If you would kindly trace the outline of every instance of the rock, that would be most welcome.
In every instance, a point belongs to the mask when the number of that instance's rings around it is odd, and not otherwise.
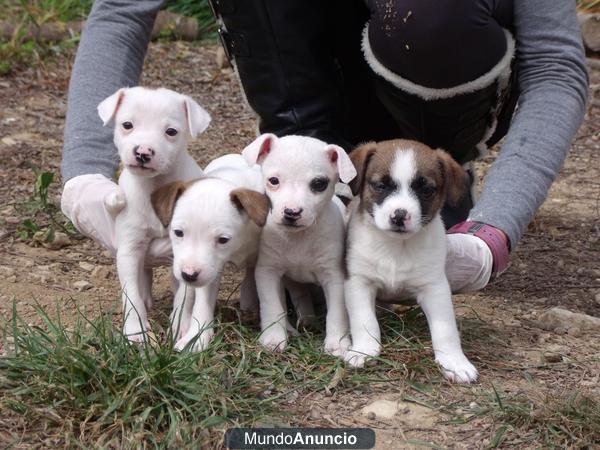
[[[596,52],[600,52],[600,14],[578,14],[579,23],[581,28],[583,41],[586,47],[590,50]]]
[[[12,283],[16,283],[17,280],[16,275],[13,275],[6,278],[6,280],[7,282]]]
[[[311,419],[317,420],[321,418],[321,415],[319,411],[315,408],[311,408],[309,415]]]
[[[218,68],[220,69],[224,69],[230,67],[231,67],[229,60],[228,60],[224,49],[221,45],[217,48],[216,57],[216,63]]]
[[[53,242],[47,242],[43,243],[43,246],[49,249],[53,250],[57,250],[69,245],[70,245],[70,240],[68,236],[64,233],[60,232],[55,232]]]
[[[73,287],[79,291],[81,292],[82,291],[88,290],[93,287],[92,286],[89,282],[84,280],[80,280],[73,283]]]
[[[83,261],[78,263],[79,267],[85,271],[90,272],[95,271],[93,270],[97,267],[96,266],[90,263]]]
[[[600,292],[597,292],[595,296],[595,300],[596,304],[600,305]]]
[[[390,419],[395,416],[399,409],[398,402],[394,401],[386,400],[377,400],[366,406],[362,410],[362,414],[368,418],[379,419]]]
[[[579,313],[575,313],[564,309],[555,307],[541,314],[538,321],[538,325],[543,329],[556,332],[568,332],[569,329],[576,328],[580,331],[591,330],[595,330],[600,331],[600,318],[595,317]]]

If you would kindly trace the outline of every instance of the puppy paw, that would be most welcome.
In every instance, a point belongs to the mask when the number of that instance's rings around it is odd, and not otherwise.
[[[260,335],[259,340],[260,344],[268,350],[271,351],[280,352],[284,351],[287,345],[287,335],[285,331],[277,327],[273,326],[266,330]]]
[[[450,381],[460,383],[468,384],[477,380],[478,376],[478,371],[466,357],[462,352],[461,354],[449,355],[436,355],[436,362],[440,367],[445,377]]]
[[[324,352],[332,356],[344,358],[346,355],[351,345],[350,338],[347,336],[339,337],[326,337],[324,344]]]
[[[350,347],[345,356],[344,359],[348,365],[352,367],[359,368],[364,367],[365,363],[370,359],[379,356],[380,352],[380,348],[379,345],[363,346],[358,345]]]
[[[193,343],[188,347],[190,352],[199,352],[205,350],[212,339],[214,335],[214,331],[211,329],[206,329],[198,336],[198,329],[190,329],[175,343],[174,348],[177,351],[183,351],[193,340]]]
[[[134,321],[125,323],[123,329],[123,333],[131,343],[141,343],[149,338],[148,333],[150,332],[150,328],[148,323],[142,325],[139,321],[135,322]]]
[[[118,215],[121,211],[126,205],[126,200],[125,196],[121,190],[118,188],[109,193],[105,196],[104,201],[105,206],[109,212],[114,216]]]

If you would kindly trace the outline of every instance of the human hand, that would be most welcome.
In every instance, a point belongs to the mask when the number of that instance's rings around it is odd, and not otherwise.
[[[61,200],[61,208],[63,212],[71,221],[76,228],[84,235],[97,241],[114,255],[116,255],[117,242],[115,228],[115,218],[126,205],[126,198],[118,185],[103,175],[99,174],[87,174],[72,178],[65,184]],[[166,237],[152,241],[146,260],[146,266],[154,266],[168,263],[171,258],[171,248],[170,239]]]
[[[474,222],[464,222],[451,228],[446,236],[447,247],[446,274],[453,293],[461,293],[479,291],[488,284],[493,275],[497,275],[506,269],[509,255],[508,248],[508,239],[502,231],[488,225],[478,224]]]

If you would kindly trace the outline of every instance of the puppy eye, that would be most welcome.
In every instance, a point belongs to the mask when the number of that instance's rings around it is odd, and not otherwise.
[[[167,135],[172,137],[177,135],[178,133],[178,131],[176,129],[172,128],[168,128],[166,131],[166,133]]]
[[[310,183],[310,187],[313,192],[322,192],[328,187],[329,181],[327,178],[319,177],[318,178],[314,178]]]
[[[435,191],[435,188],[431,185],[427,184],[429,185],[424,185],[421,189],[421,193],[422,191],[423,195],[428,196],[432,195]]]
[[[183,237],[184,235],[184,234],[183,230],[179,229],[175,229],[174,232],[175,236],[179,237]]]
[[[122,127],[126,130],[129,130],[133,128],[133,124],[131,122],[127,121],[122,123]]]
[[[381,181],[372,181],[369,183],[372,189],[377,192],[381,192],[385,191],[387,187],[386,184]]]
[[[227,243],[229,242],[231,238],[228,236],[220,236],[217,240],[218,243],[222,245]]]
[[[279,179],[276,177],[272,177],[268,179],[269,184],[273,186],[275,186],[279,185]]]

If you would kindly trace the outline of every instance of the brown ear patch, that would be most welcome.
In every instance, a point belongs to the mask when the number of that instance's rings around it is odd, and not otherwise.
[[[357,195],[362,190],[368,165],[371,158],[377,150],[377,144],[374,142],[369,142],[358,147],[351,152],[349,156],[357,172],[357,176],[348,183],[352,191],[353,195]]]
[[[253,190],[242,188],[231,190],[230,198],[235,207],[241,212],[245,212],[254,223],[260,227],[264,226],[271,206],[270,201],[266,195]]]
[[[177,200],[192,182],[176,181],[161,187],[153,192],[151,195],[151,203],[157,216],[164,227],[168,227],[169,224],[172,218],[174,208]]]
[[[456,206],[468,191],[470,183],[470,177],[464,168],[459,164],[446,152],[443,150],[440,149],[436,150],[437,156],[441,166],[446,190],[446,200],[449,205]]]

